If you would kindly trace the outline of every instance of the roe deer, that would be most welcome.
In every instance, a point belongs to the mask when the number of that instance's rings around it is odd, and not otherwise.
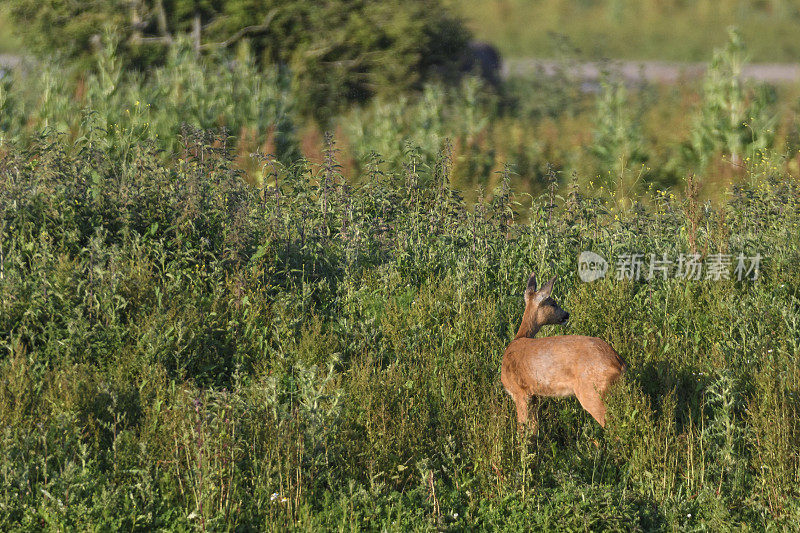
[[[546,396],[559,397],[576,396],[581,405],[601,426],[605,427],[606,409],[603,399],[609,388],[625,371],[626,363],[609,344],[599,338],[573,335],[533,338],[542,326],[548,324],[565,325],[570,317],[551,297],[555,276],[537,292],[535,273],[529,279],[525,293],[526,305],[521,324],[515,338],[505,350],[502,361],[501,380],[504,387],[516,404],[517,418],[520,425],[528,423],[528,402],[531,396]],[[530,426],[535,432],[537,424],[534,419]]]

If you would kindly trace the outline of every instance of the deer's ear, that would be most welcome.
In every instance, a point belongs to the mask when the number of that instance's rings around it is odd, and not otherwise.
[[[543,299],[548,297],[551,295],[554,285],[557,276],[555,276],[547,282],[537,293],[537,299]]]
[[[536,292],[536,277],[535,273],[532,273],[528,280],[526,289],[525,294],[526,298],[533,296]]]

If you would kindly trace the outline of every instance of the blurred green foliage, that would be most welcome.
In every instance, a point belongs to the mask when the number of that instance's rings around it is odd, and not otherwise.
[[[18,31],[28,45],[41,56],[59,55],[78,60],[84,66],[90,64],[93,53],[101,47],[103,32],[112,28],[119,36],[119,56],[124,66],[143,68],[166,61],[171,46],[183,37],[188,39],[197,54],[215,53],[247,41],[261,67],[278,65],[289,69],[297,91],[304,94],[299,110],[323,120],[331,118],[345,103],[363,101],[376,94],[398,94],[421,86],[423,81],[446,75],[458,66],[468,39],[468,33],[461,23],[437,2],[412,0],[400,3],[339,0],[325,2],[286,0],[207,0],[200,2],[184,0],[92,0],[88,2],[70,2],[62,0],[11,0],[9,12]]]
[[[51,63],[43,63],[37,72],[19,70],[0,81],[0,109],[4,110],[0,133],[5,139],[29,139],[31,121],[39,128],[45,128],[77,137],[93,137],[101,143],[97,148],[107,151],[123,150],[127,153],[139,143],[151,142],[172,152],[179,144],[178,135],[183,123],[200,128],[225,128],[235,139],[242,150],[269,147],[270,153],[286,163],[300,156],[295,124],[297,111],[290,80],[276,68],[256,69],[247,49],[240,49],[237,60],[230,61],[217,57],[198,59],[193,55],[190,44],[182,40],[173,46],[163,65],[152,68],[146,77],[135,71],[125,70],[113,35],[106,33],[91,73],[77,84],[64,84],[64,68]],[[25,87],[38,87],[33,94]],[[76,90],[81,92],[80,98],[74,98]]]
[[[795,62],[800,54],[800,42],[795,38],[800,20],[800,4],[795,0],[559,0],[541,1],[519,0],[445,0],[447,6],[463,17],[477,38],[494,43],[506,57],[552,57],[557,54],[560,43],[566,40],[579,50],[583,59],[648,59],[670,61],[700,62],[710,61],[713,50],[725,45],[727,27],[733,25],[741,28],[743,37],[751,46],[752,59],[757,62]]]
[[[774,91],[765,85],[748,95],[740,73],[746,61],[746,49],[740,33],[737,29],[730,28],[728,44],[715,52],[703,85],[703,105],[694,122],[690,141],[695,157],[705,165],[713,155],[721,153],[734,164],[741,164],[743,158],[771,146],[774,141],[774,130],[778,116],[769,108],[775,101]]]
[[[798,119],[793,109],[798,99],[796,87],[755,86],[738,78],[726,61],[731,52],[723,48],[704,79],[679,86],[626,86],[609,63],[607,75],[595,86],[574,78],[565,64],[552,77],[512,78],[495,89],[472,77],[464,77],[459,84],[425,83],[419,92],[378,96],[363,104],[350,106],[329,120],[326,128],[335,132],[337,153],[343,166],[358,175],[379,163],[381,168],[407,164],[412,153],[417,165],[431,166],[443,152],[450,152],[453,165],[447,169],[448,179],[470,202],[498,187],[506,164],[515,169],[509,178],[517,190],[536,194],[551,186],[563,187],[574,172],[583,186],[595,183],[634,193],[651,185],[678,186],[687,173],[699,173],[707,185],[704,195],[719,197],[727,184],[740,179],[743,159],[755,160],[771,148],[787,156],[781,165],[797,174],[799,162],[790,155],[800,149]],[[219,50],[196,57],[190,38],[178,38],[161,64],[144,73],[126,68],[117,33],[103,33],[89,71],[76,76],[76,67],[49,60],[7,71],[0,83],[0,138],[25,144],[37,136],[42,128],[52,129],[74,140],[88,136],[112,138],[117,130],[125,133],[127,152],[142,142],[150,142],[170,153],[176,149],[182,124],[202,129],[225,128],[237,154],[237,164],[252,184],[263,179],[263,170],[248,156],[255,152],[271,154],[287,165],[304,156],[319,163],[324,131],[300,111],[307,97],[284,68],[259,66],[251,47],[243,41],[233,51]],[[104,149],[119,150],[120,146],[105,142]],[[741,68],[744,54],[738,51],[737,68]]]

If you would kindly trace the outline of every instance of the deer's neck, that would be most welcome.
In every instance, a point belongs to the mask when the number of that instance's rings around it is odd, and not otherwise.
[[[521,338],[533,338],[537,334],[541,327],[541,326],[535,319],[535,309],[526,308],[522,318],[521,324],[515,337],[515,340]]]

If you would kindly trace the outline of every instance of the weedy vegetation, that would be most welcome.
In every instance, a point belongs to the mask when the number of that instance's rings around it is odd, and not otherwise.
[[[790,529],[800,521],[800,364],[800,185],[797,180],[797,134],[788,89],[760,106],[781,120],[748,123],[749,136],[722,111],[754,109],[757,90],[709,81],[701,94],[663,89],[626,90],[610,79],[597,94],[580,92],[565,76],[548,92],[527,92],[543,80],[517,80],[495,95],[471,80],[456,88],[431,85],[418,96],[392,102],[380,99],[342,114],[331,123],[335,134],[322,135],[293,110],[297,96],[278,72],[256,73],[244,59],[198,59],[177,52],[147,78],[116,68],[110,40],[92,76],[61,84],[56,67],[8,73],[0,81],[0,525],[1,530],[354,530],[509,529],[532,530],[671,530]],[[572,399],[543,401],[538,408],[539,434],[518,433],[514,408],[500,382],[500,360],[520,321],[526,277],[530,272],[559,277],[559,301],[574,317],[563,333],[599,336],[613,345],[629,366],[610,396],[605,431]],[[583,283],[576,276],[576,257],[585,249],[612,258],[626,253],[763,255],[759,279],[614,279]],[[710,74],[739,83],[721,58]]]

